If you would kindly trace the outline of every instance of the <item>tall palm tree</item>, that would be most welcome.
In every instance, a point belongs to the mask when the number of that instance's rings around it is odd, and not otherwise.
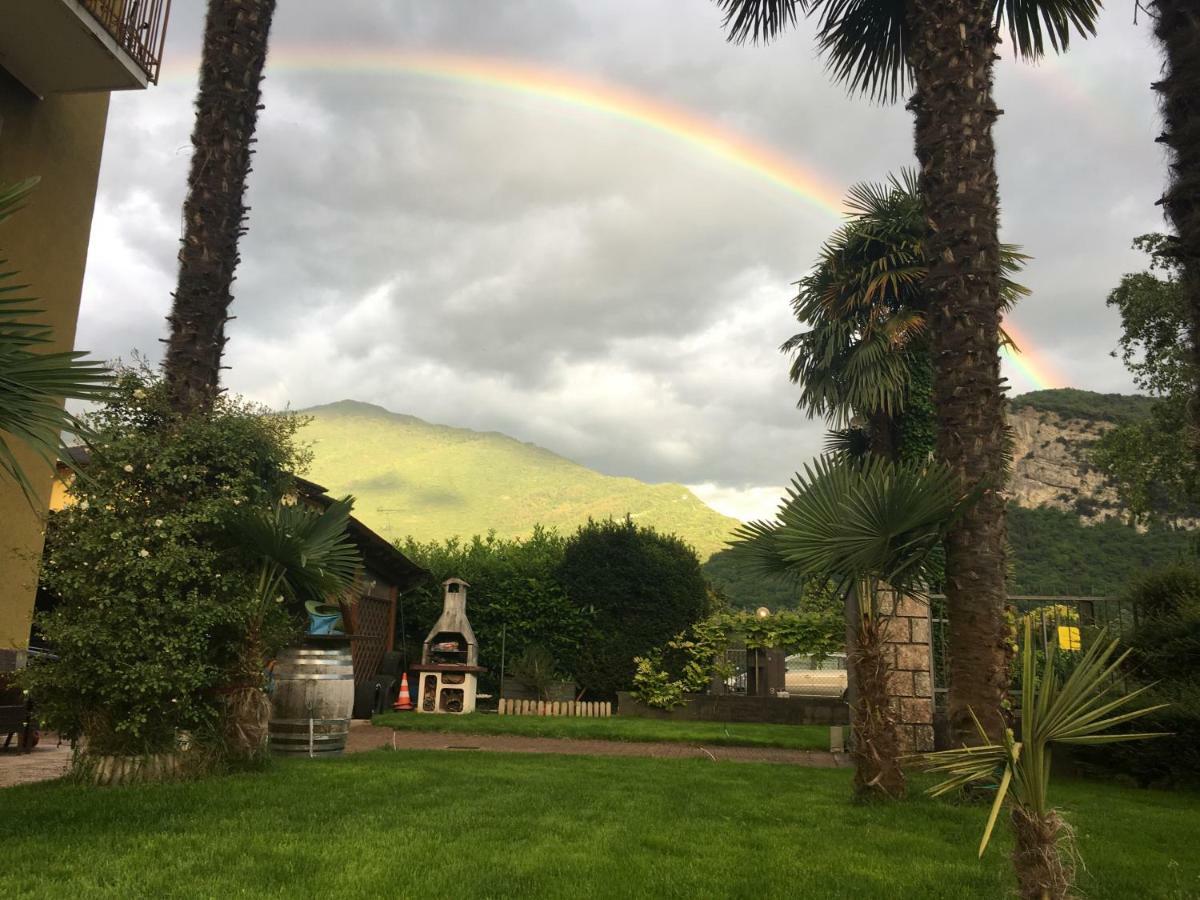
[[[972,501],[953,472],[940,463],[897,463],[877,455],[855,460],[825,456],[797,475],[773,522],[754,522],[735,530],[732,551],[738,556],[767,573],[839,583],[848,613],[848,657],[853,694],[851,701],[856,794],[898,797],[905,792],[905,780],[901,765],[902,742],[889,688],[891,665],[887,636],[890,618],[889,599],[919,591],[928,576],[928,566],[950,525]]]
[[[811,417],[823,416],[835,430],[830,447],[856,446],[897,460],[909,454],[923,460],[933,448],[924,432],[931,427],[929,383],[930,351],[926,324],[928,305],[922,286],[929,266],[925,254],[925,219],[914,171],[906,168],[883,183],[864,182],[850,187],[846,201],[850,219],[825,242],[814,268],[800,282],[792,306],[798,321],[810,329],[792,336],[780,349],[792,355],[791,380],[802,387],[797,406]],[[1001,244],[1001,292],[1005,311],[1030,292],[1011,278],[1028,259],[1016,245]]]
[[[1179,263],[1180,280],[1190,315],[1190,337],[1193,371],[1193,389],[1190,408],[1197,465],[1200,469],[1200,109],[1196,99],[1200,92],[1200,10],[1193,0],[1155,0],[1150,4],[1155,20],[1154,34],[1164,52],[1163,78],[1152,86],[1160,94],[1164,125],[1163,132],[1158,140],[1166,145],[1170,154],[1170,180],[1161,202],[1175,230],[1168,249]]]
[[[70,351],[46,352],[45,348],[53,339],[52,329],[39,320],[43,311],[36,301],[23,295],[28,285],[11,282],[19,273],[0,269],[0,478],[16,482],[31,505],[38,501],[34,484],[17,455],[14,441],[36,453],[51,469],[56,458],[73,465],[60,437],[65,433],[86,435],[86,427],[63,407],[63,399],[102,400],[108,398],[112,374],[98,361],[84,359],[84,352]],[[35,177],[0,188],[0,223],[10,217],[39,182]],[[0,268],[8,261],[0,258]]]
[[[1005,617],[1006,542],[1004,475],[1005,401],[999,366],[1001,292],[998,192],[992,126],[999,113],[993,98],[993,71],[1000,26],[1006,24],[1015,52],[1028,59],[1042,56],[1047,42],[1056,51],[1067,47],[1073,31],[1086,36],[1094,33],[1099,0],[714,0],[724,10],[731,40],[770,39],[795,23],[798,11],[819,15],[818,42],[834,79],[882,101],[895,101],[912,86],[908,106],[915,115],[914,147],[920,167],[919,188],[927,221],[925,257],[932,261],[923,281],[928,303],[938,427],[938,454],[966,484],[984,492],[948,535],[946,584],[950,652],[949,719],[956,742],[978,740],[969,709],[999,710],[1007,689],[1011,632]],[[990,738],[998,742],[1005,726],[1001,716],[990,711],[983,722]]]
[[[219,377],[234,274],[239,261],[238,242],[245,229],[244,195],[261,98],[260,87],[276,0],[209,0],[204,36],[195,122],[192,135],[193,153],[184,208],[184,235],[179,255],[180,267],[172,310],[168,320],[171,329],[163,368],[175,408],[185,414],[209,409],[219,390]]]

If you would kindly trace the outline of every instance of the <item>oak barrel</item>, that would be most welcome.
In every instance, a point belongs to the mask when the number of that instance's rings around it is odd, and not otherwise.
[[[275,665],[269,737],[272,753],[283,755],[333,756],[342,753],[346,744],[354,701],[353,666],[349,638],[309,636],[302,645],[281,651]]]

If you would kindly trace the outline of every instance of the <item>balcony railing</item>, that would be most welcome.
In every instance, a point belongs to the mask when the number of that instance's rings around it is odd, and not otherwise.
[[[134,61],[152,84],[158,82],[171,0],[79,0],[82,4]]]

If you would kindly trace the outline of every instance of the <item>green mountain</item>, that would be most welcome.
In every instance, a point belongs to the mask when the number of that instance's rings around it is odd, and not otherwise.
[[[568,534],[591,518],[632,516],[635,521],[684,538],[694,546],[703,561],[722,547],[738,521],[712,510],[681,484],[647,484],[632,478],[605,476],[542,448],[495,432],[481,432],[433,424],[356,401],[344,401],[301,411],[312,420],[301,432],[301,440],[313,442],[314,459],[307,476],[336,494],[351,493],[357,498],[355,515],[390,540],[410,535],[422,541],[458,536],[466,538],[492,530],[502,537],[525,536],[536,522]]]

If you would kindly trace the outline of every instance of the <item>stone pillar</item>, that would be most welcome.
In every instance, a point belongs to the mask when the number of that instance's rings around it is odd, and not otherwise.
[[[890,616],[887,642],[893,658],[892,671],[889,677],[893,710],[897,713],[901,727],[901,751],[908,753],[934,750],[933,715],[934,709],[933,694],[930,607],[927,596],[907,597],[881,591],[879,597],[879,611],[882,616]]]

